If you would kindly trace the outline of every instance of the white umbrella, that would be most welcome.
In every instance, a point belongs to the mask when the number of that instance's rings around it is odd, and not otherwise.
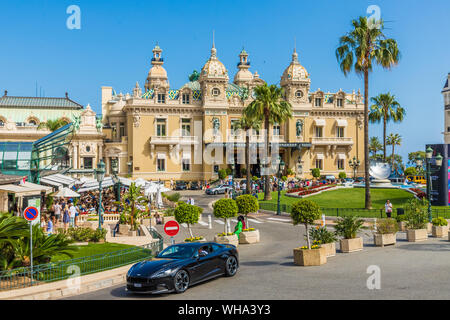
[[[80,194],[66,187],[64,187],[55,194],[54,197],[56,197],[69,198],[80,197]]]
[[[139,178],[135,180],[135,183],[136,187],[142,186],[141,187],[147,186],[145,185],[148,183],[145,179]]]
[[[158,208],[164,207],[163,206],[163,204],[161,191],[161,187],[158,185],[156,196],[156,203]]]

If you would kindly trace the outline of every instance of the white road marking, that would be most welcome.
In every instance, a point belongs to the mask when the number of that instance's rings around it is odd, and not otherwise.
[[[198,221],[198,223],[204,226],[208,226],[208,223],[202,221]]]
[[[237,220],[235,219],[231,219],[232,222],[237,223]]]
[[[220,220],[214,220],[215,222],[219,224],[224,225],[224,222]]]
[[[187,224],[185,223],[180,224],[185,228],[187,228]]]
[[[279,221],[284,222],[289,222],[291,221],[287,219],[273,218],[267,218],[267,220]]]
[[[265,223],[254,219],[248,218],[248,221],[252,221],[251,222],[259,224],[263,223]]]

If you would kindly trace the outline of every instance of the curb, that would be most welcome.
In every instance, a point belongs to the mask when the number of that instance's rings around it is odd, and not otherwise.
[[[125,283],[126,281],[126,274],[129,268],[135,263],[110,270],[87,275],[79,277],[75,277],[63,280],[30,287],[0,292],[0,300],[42,300],[59,299],[95,291],[120,284]]]

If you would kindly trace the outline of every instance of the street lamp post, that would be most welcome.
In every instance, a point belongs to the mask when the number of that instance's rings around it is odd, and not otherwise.
[[[232,199],[235,199],[234,183],[235,168],[235,164],[233,163],[231,164],[232,172],[232,191],[231,189],[232,195]]]
[[[431,161],[433,154],[434,150],[429,146],[426,150],[426,156],[424,160],[420,155],[416,158],[416,166],[422,169],[423,165],[423,161],[425,160],[426,168],[426,179],[427,185],[426,185],[428,205],[428,217],[430,224],[432,221],[431,197],[432,186],[431,183],[431,174],[436,172],[440,170],[442,163],[443,158],[439,152],[435,159],[435,164],[437,168],[433,170],[431,168]]]
[[[349,160],[349,165],[353,170],[353,179],[356,180],[356,173],[357,169],[360,165],[360,160],[356,159],[356,156],[354,156],[353,159]]]
[[[99,205],[98,209],[99,221],[99,229],[102,229],[102,215],[103,211],[102,204],[102,182],[104,178],[105,174],[105,164],[102,159],[97,165],[97,169],[95,169],[95,174],[97,182],[98,180],[99,186]]]
[[[281,215],[280,201],[281,195],[281,175],[284,170],[285,166],[285,164],[283,160],[281,160],[278,167],[278,191],[277,208],[277,215]]]

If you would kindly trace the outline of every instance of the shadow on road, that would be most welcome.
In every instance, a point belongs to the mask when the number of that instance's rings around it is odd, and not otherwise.
[[[262,266],[278,264],[277,262],[271,261],[249,261],[245,262],[241,262],[240,265],[247,266]]]
[[[417,243],[412,243],[408,245],[403,245],[398,247],[398,249],[404,250],[421,251],[430,251],[441,252],[450,251],[450,243],[445,244],[443,243],[438,243],[428,244],[424,243],[422,244],[415,242]]]

